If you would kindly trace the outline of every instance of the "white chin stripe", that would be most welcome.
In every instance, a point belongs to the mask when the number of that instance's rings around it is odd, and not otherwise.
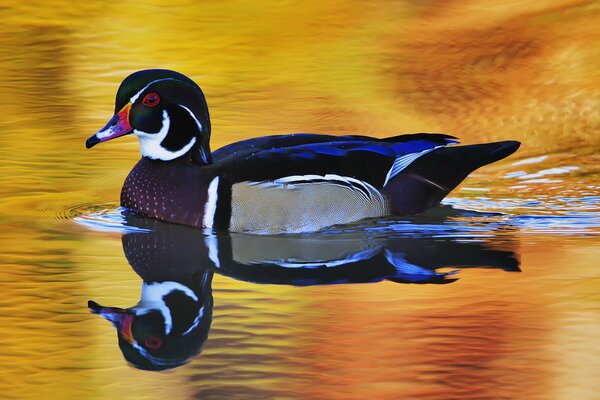
[[[161,144],[168,134],[170,127],[170,119],[166,110],[163,110],[163,117],[162,126],[159,132],[155,133],[149,133],[134,129],[133,134],[139,138],[141,156],[159,160],[168,161],[180,157],[188,152],[196,142],[196,138],[194,137],[182,148],[176,151],[171,151],[163,147]]]

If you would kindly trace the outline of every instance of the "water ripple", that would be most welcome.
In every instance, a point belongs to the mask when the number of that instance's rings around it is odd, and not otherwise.
[[[125,209],[121,207],[108,209],[101,209],[91,212],[79,214],[73,218],[73,221],[91,230],[99,232],[118,232],[122,233],[149,232],[148,229],[127,225],[124,216]]]
[[[331,235],[360,233],[389,234],[408,237],[443,237],[462,238],[466,240],[477,240],[497,235],[500,227],[510,232],[519,231],[526,234],[565,235],[600,234],[600,205],[600,196],[588,196],[579,198],[574,197],[510,199],[492,199],[487,197],[467,198],[448,198],[443,201],[443,205],[418,216],[391,217],[372,219],[346,225],[330,227],[318,233],[320,235]],[[135,232],[148,232],[146,228],[128,225],[124,216],[128,211],[122,207],[90,206],[71,207],[62,214],[63,218],[69,219],[93,231],[130,233]],[[299,236],[315,235],[313,233],[306,233]]]

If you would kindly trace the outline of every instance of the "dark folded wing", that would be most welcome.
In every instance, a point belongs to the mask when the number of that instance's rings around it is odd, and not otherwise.
[[[318,177],[333,176],[347,177],[368,183],[376,187],[383,187],[388,180],[422,155],[448,144],[456,143],[451,136],[439,134],[415,134],[379,139],[362,136],[339,136],[304,134],[273,136],[251,139],[235,143],[218,150],[213,154],[215,161],[231,183],[242,182],[266,182],[288,177],[294,177],[301,180],[303,176]]]

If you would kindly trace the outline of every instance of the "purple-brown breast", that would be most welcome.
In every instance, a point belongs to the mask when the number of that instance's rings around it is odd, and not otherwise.
[[[192,164],[188,160],[158,161],[142,158],[131,171],[124,182],[121,194],[121,205],[142,215],[165,221],[192,226],[201,227],[204,208],[206,200],[207,186],[198,167]]]

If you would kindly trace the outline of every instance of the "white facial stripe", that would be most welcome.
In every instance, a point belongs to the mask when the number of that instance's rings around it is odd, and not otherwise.
[[[207,195],[207,199],[204,210],[203,223],[204,228],[211,229],[213,228],[217,204],[218,195],[217,191],[218,189],[219,177],[215,177],[210,183],[208,188]]]
[[[180,157],[188,152],[196,142],[196,138],[193,136],[189,143],[179,150],[173,151],[168,150],[161,146],[162,141],[165,139],[169,131],[170,125],[170,119],[166,110],[163,110],[163,117],[162,126],[159,132],[155,133],[149,133],[134,129],[133,134],[139,138],[141,155],[145,157],[167,161]]]
[[[136,103],[135,102],[139,97],[148,87],[157,82],[163,81],[172,80],[178,81],[178,79],[172,78],[161,78],[163,79],[158,79],[153,81],[149,83],[145,86],[133,96],[130,99],[130,103],[132,104]]]
[[[188,330],[187,330],[181,335],[184,336],[186,335],[198,326],[202,317],[204,314],[204,306],[202,306],[199,310],[199,312],[193,323]]]
[[[164,297],[175,290],[180,291],[197,302],[198,298],[191,289],[179,283],[170,281],[165,282],[159,283],[143,284],[140,302],[133,309],[137,315],[143,315],[155,309],[160,311],[165,321],[165,334],[169,334],[172,329],[172,318],[170,310],[164,302]]]
[[[201,123],[200,123],[192,112],[189,108],[183,105],[179,104],[179,106],[186,110],[196,123],[198,127],[200,132],[204,131],[203,130],[203,127]]]

